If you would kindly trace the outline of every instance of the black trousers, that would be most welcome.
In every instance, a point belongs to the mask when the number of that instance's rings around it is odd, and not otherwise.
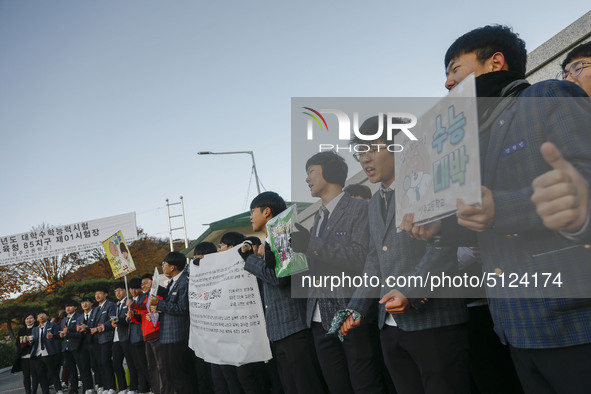
[[[591,392],[591,344],[584,344],[570,347],[543,349],[522,349],[511,347],[511,355],[524,391],[528,394],[544,394],[548,393],[571,394],[587,393]]]
[[[462,394],[471,392],[469,372],[468,337],[466,324],[455,325],[415,331],[405,331],[399,328],[385,325],[382,329],[380,334],[384,360],[391,376],[398,394],[415,394],[419,393],[434,394]]]
[[[311,327],[316,351],[322,373],[331,393],[368,393],[385,393],[385,388],[382,380],[381,369],[382,360],[377,360],[379,342],[377,339],[378,327],[365,322],[350,332],[342,343],[336,336],[327,336],[322,324],[313,322]]]
[[[118,391],[126,390],[128,386],[130,391],[138,391],[138,374],[136,368],[130,349],[130,345],[128,341],[123,342],[119,341],[117,342],[113,342],[112,354],[113,358],[113,366],[117,382],[117,387]],[[124,358],[127,362],[129,373],[129,385],[127,383],[123,362]]]
[[[284,391],[288,394],[296,394],[325,393],[326,391],[321,375],[315,353],[311,333],[309,329],[304,329],[285,338],[271,343],[272,354],[276,361],[278,371]]]
[[[488,305],[468,306],[469,316],[468,327],[469,339],[470,372],[477,392],[489,394],[519,394],[523,393],[510,353],[509,347],[502,344],[494,331],[494,324],[491,317]]]
[[[130,351],[133,361],[138,377],[138,386],[137,391],[140,393],[145,393],[150,391],[149,374],[145,350],[145,343],[142,341],[130,345]]]
[[[105,382],[104,373],[101,366],[101,354],[99,345],[97,339],[93,338],[92,344],[90,348],[91,362],[92,370],[94,374],[95,384],[99,387],[104,387]]]
[[[196,356],[193,351],[193,364],[197,378],[197,383],[195,393],[202,394],[214,394],[214,390],[213,386],[211,370],[211,364],[206,362],[202,359]]]
[[[75,350],[71,351],[67,350],[62,353],[65,365],[68,371],[69,377],[70,389],[70,393],[78,393],[78,371],[77,367],[81,364],[80,358],[80,354],[79,350]]]
[[[113,342],[107,342],[105,343],[96,345],[96,351],[99,355],[100,367],[102,383],[105,390],[116,389],[114,372],[112,360],[112,350]],[[93,352],[95,348],[93,343]]]
[[[80,348],[79,352],[80,358],[80,362],[79,366],[80,370],[80,374],[82,378],[83,387],[83,391],[94,389],[93,384],[92,362],[93,356],[91,353],[91,345],[87,343],[83,343]],[[97,385],[100,378],[96,376],[97,380]],[[98,371],[98,370],[95,366],[95,370]]]
[[[31,361],[36,371],[43,394],[49,394],[49,385],[53,385],[56,391],[62,390],[61,383],[58,370],[59,366],[59,358],[55,355],[40,357],[32,357]],[[48,380],[48,376],[51,378]]]
[[[211,364],[211,375],[215,394],[243,394],[243,392],[240,381],[238,377],[236,366]]]
[[[21,365],[23,376],[23,383],[26,393],[29,394],[32,392],[36,392],[38,387],[38,380],[37,373],[34,367],[31,362],[31,358],[21,358]]]
[[[172,385],[177,394],[192,394],[192,386],[197,380],[193,363],[193,352],[188,346],[188,340],[168,344],[160,344],[165,358],[165,372],[167,379]]]
[[[250,394],[267,393],[271,391],[272,385],[271,380],[264,362],[256,362],[242,365],[236,368],[238,379],[245,394]]]
[[[265,367],[267,371],[267,374],[270,380],[270,393],[275,394],[285,394],[282,386],[275,359],[271,359],[265,363]]]
[[[165,365],[164,356],[159,339],[145,342],[146,356],[149,374],[149,380],[152,391],[155,394],[165,394],[167,389],[164,387],[172,387],[166,380],[164,372]],[[167,392],[171,392],[169,388]]]

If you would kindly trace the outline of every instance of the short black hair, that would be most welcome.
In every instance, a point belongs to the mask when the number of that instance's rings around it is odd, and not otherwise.
[[[326,182],[339,185],[344,188],[348,171],[348,167],[344,159],[334,151],[324,151],[315,154],[307,160],[305,168],[307,172],[311,165],[320,165],[322,169],[322,175]]]
[[[141,288],[141,279],[138,277],[134,277],[129,281],[128,285],[130,289],[137,289]]]
[[[93,302],[93,300],[91,298],[87,297],[83,297],[81,301],[81,303],[86,302],[94,303]]]
[[[168,263],[170,265],[176,266],[176,267],[179,271],[183,270],[186,264],[186,259],[187,259],[185,255],[181,253],[176,251],[172,251],[172,252],[167,253],[164,258],[164,262]]]
[[[40,310],[36,313],[35,317],[37,317],[41,314],[45,314],[48,318],[49,320],[49,313],[45,310]]]
[[[119,282],[115,285],[114,289],[126,289],[125,283],[123,282]]]
[[[69,300],[67,301],[66,301],[64,305],[65,307],[72,306],[77,307],[79,306],[77,302],[73,300]]]
[[[97,291],[101,291],[106,294],[110,293],[109,292],[106,286],[102,285],[100,285],[95,288],[95,292]]]
[[[36,315],[33,313],[27,313],[23,316],[22,321],[23,325],[26,325],[25,320],[30,316],[32,316],[34,319],[36,321]],[[36,323],[35,321],[34,325],[36,325]]]
[[[272,217],[277,216],[287,208],[284,199],[275,192],[270,191],[266,191],[256,196],[252,201],[250,205],[250,209],[258,208],[262,209],[266,208],[270,208]]]
[[[146,279],[154,280],[153,279],[153,275],[149,273],[145,273],[147,274],[142,275],[141,280]]]
[[[351,184],[346,187],[345,187],[344,191],[348,193],[352,196],[354,197],[358,196],[362,198],[367,200],[371,199],[372,195],[371,190],[368,186],[360,184]]]
[[[465,54],[474,52],[481,63],[488,59],[496,52],[500,52],[504,55],[509,71],[517,72],[524,76],[526,70],[527,54],[525,42],[521,39],[517,33],[514,33],[510,27],[502,25],[489,25],[472,30],[456,39],[446,52],[444,60],[444,67],[447,68],[450,62],[457,57]]]
[[[572,60],[583,57],[591,57],[591,41],[586,43],[579,45],[569,52],[564,60],[561,65],[562,70],[565,71],[566,64],[567,66]]]
[[[256,246],[258,246],[262,244],[261,239],[255,236],[249,236],[244,240],[249,241],[250,241],[253,247]]]
[[[218,252],[217,251],[216,245],[211,242],[206,242],[208,241],[204,242],[198,243],[194,250],[193,254],[196,255],[205,255]]]
[[[228,232],[222,235],[220,242],[224,244],[232,247],[236,246],[240,244],[245,241],[245,236],[241,233],[231,231],[233,232]]]
[[[360,145],[376,143],[380,141],[389,145],[394,143],[394,138],[402,129],[393,129],[391,136],[388,139],[387,129],[388,119],[386,114],[383,114],[381,119],[382,121],[382,134],[373,140],[364,140],[360,138],[355,134],[350,141],[350,145]],[[365,120],[359,128],[359,133],[363,135],[375,135],[379,128],[380,117],[376,115]],[[404,118],[392,118],[392,124],[401,124],[410,123],[410,119]]]

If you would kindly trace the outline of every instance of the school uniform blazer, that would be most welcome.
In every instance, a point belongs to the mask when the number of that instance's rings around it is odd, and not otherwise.
[[[319,281],[321,277],[329,276],[336,276],[342,278],[343,274],[351,277],[362,274],[363,268],[368,251],[369,244],[368,205],[366,201],[353,198],[346,192],[341,198],[330,215],[325,229],[320,237],[316,236],[320,213],[317,212],[313,227],[310,231],[310,240],[306,254],[309,266],[309,270],[306,274]],[[331,325],[332,319],[336,312],[346,308],[355,288],[343,286],[331,289],[330,286],[314,287],[309,288],[306,319],[310,327],[316,304],[318,301],[323,328],[328,331]]]
[[[550,80],[535,84],[522,91],[498,117],[491,129],[491,137],[482,171],[482,184],[492,191],[495,208],[494,227],[477,235],[485,273],[504,273],[505,287],[501,287],[501,277],[497,275],[497,287],[486,287],[491,313],[497,333],[503,342],[519,348],[552,348],[591,343],[591,286],[591,246],[588,238],[571,241],[558,232],[546,229],[530,198],[533,192],[531,185],[534,178],[552,169],[541,156],[539,149],[543,142],[550,141],[558,147],[564,157],[574,165],[591,185],[591,101],[578,85],[565,81]],[[442,229],[442,237],[454,234],[453,221],[446,221]],[[516,280],[513,284],[518,287],[509,288],[509,275],[522,279],[527,273],[528,287]],[[560,273],[561,287],[551,284]],[[543,273],[551,273],[549,284],[543,284],[546,278]],[[532,276],[535,272],[538,276],[536,287]]]
[[[60,347],[58,344],[57,338],[59,338],[59,326],[55,323],[47,321],[45,325],[43,334],[45,337],[44,343],[49,356],[57,354],[61,351]],[[35,357],[40,346],[40,326],[35,326],[32,331],[33,340],[31,352],[31,356]],[[46,336],[48,332],[53,334],[53,339],[47,339]]]
[[[93,336],[97,336],[99,344],[105,344],[113,341],[114,333],[114,329],[111,324],[110,316],[116,316],[116,307],[114,303],[107,300],[103,305],[103,307],[98,306],[92,310],[91,315],[90,313],[87,329],[87,335],[90,335],[90,328],[96,328],[99,324],[103,324],[105,329],[102,333],[97,331]]]
[[[160,300],[157,306],[157,311],[160,312],[160,344],[170,344],[188,340],[190,323],[189,313],[188,292],[188,275],[184,271],[171,289],[162,300]],[[167,290],[160,286],[159,293]]]
[[[128,322],[129,326],[129,341],[132,345],[143,341],[143,336],[142,332],[141,323],[142,316],[139,314],[135,314],[133,319]]]
[[[381,281],[378,288],[364,287],[357,289],[349,304],[349,308],[357,311],[366,316],[370,307],[377,302],[372,297],[381,297],[392,289],[387,286],[381,287],[387,277],[407,275],[426,277],[428,273],[434,274],[443,271],[449,276],[457,271],[457,248],[453,247],[441,248],[432,246],[426,242],[413,239],[405,232],[397,232],[395,221],[395,192],[391,196],[386,222],[382,219],[381,196],[379,191],[374,194],[369,204],[370,251],[365,262],[364,275],[379,277]],[[395,314],[394,318],[398,326],[405,331],[415,331],[463,323],[469,319],[464,299],[437,298],[428,288],[410,287],[394,287],[403,293],[409,300],[411,306],[404,314]],[[378,326],[382,328],[388,314],[384,305],[379,305],[378,316]]]
[[[89,331],[88,326],[91,317],[94,309],[90,311],[90,313],[86,322],[86,323],[84,321],[85,312],[80,313],[79,323],[77,324],[85,324],[87,325],[87,327],[86,331],[80,333],[81,335],[81,347],[88,348],[89,350],[92,345],[92,336]]]
[[[129,309],[126,304],[127,297],[124,297],[122,300],[115,304],[116,308],[119,312],[115,314],[118,316],[117,327],[118,337],[120,342],[128,342],[130,333],[130,323],[126,319],[126,315]]]
[[[67,327],[68,330],[65,337],[62,340],[62,351],[75,351],[79,349],[81,345],[82,339],[82,334],[76,330],[78,324],[83,324],[83,316],[77,313],[74,313],[71,318]],[[60,331],[63,331],[68,321],[68,316],[60,321]]]
[[[252,254],[247,259],[243,268],[258,278],[263,282],[264,306],[267,334],[270,341],[278,341],[288,336],[308,328],[306,322],[306,299],[302,298],[291,298],[291,277],[277,277],[274,268],[268,268],[264,259]]]

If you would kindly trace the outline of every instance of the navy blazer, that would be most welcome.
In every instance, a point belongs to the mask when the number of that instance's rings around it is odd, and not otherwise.
[[[61,351],[59,344],[59,326],[55,323],[47,321],[44,327],[44,344],[49,356],[57,354]],[[35,357],[40,346],[40,326],[35,326],[32,331],[33,340],[31,352],[31,356]],[[52,339],[46,339],[47,333],[52,333],[53,337]]]
[[[160,300],[157,306],[157,311],[160,312],[160,344],[170,344],[184,341],[188,341],[190,324],[189,313],[188,290],[188,275],[184,270],[169,292],[166,292],[166,288],[159,286],[158,294],[165,294],[164,298]]]
[[[88,325],[90,321],[90,317],[92,314],[93,309],[92,309],[86,322],[86,324],[84,320],[85,313],[83,310],[80,314],[80,318],[78,324],[78,325],[85,324],[87,325],[87,330],[83,332],[79,333],[81,334],[81,339],[82,347],[89,346],[91,346],[92,342],[92,336],[89,331],[88,329]]]
[[[124,297],[122,300],[117,302],[116,306],[118,313],[116,313],[118,319],[117,324],[117,328],[118,337],[120,342],[125,342],[129,341],[130,327],[131,323],[127,321],[126,316],[127,312],[129,309],[126,304],[127,297]]]
[[[110,316],[115,316],[117,311],[116,306],[113,302],[106,300],[101,309],[100,305],[93,309],[90,315],[88,324],[87,335],[90,335],[90,328],[96,328],[99,324],[103,324],[106,329],[102,332],[97,332],[93,335],[98,337],[98,344],[105,344],[113,341],[114,329],[111,323]]]
[[[495,212],[493,228],[477,234],[478,244],[483,262],[483,270],[491,275],[490,284],[496,279],[496,286],[487,287],[490,309],[496,332],[504,343],[519,348],[556,348],[591,343],[591,264],[591,245],[588,237],[572,241],[545,227],[530,199],[533,192],[531,185],[534,178],[552,169],[541,156],[540,145],[547,141],[553,142],[565,158],[573,164],[591,185],[591,101],[580,87],[567,81],[550,80],[535,84],[522,91],[496,119],[491,128],[490,141],[482,168],[482,184],[492,190]],[[457,235],[457,221],[442,221],[442,240]],[[562,286],[553,283],[559,273]],[[528,287],[520,280],[525,277],[530,282]],[[551,275],[545,286],[545,272]],[[511,276],[518,279],[509,287]],[[498,274],[504,274],[504,287]],[[538,274],[536,286],[533,274]]]
[[[306,254],[309,270],[306,274],[315,278],[334,275],[340,277],[344,274],[351,276],[362,274],[365,260],[368,252],[369,240],[368,205],[366,201],[360,199],[356,199],[345,193],[334,208],[330,215],[326,228],[319,238],[316,234],[319,220],[319,213],[317,213],[311,232],[310,240]],[[354,289],[341,286],[331,290],[330,286],[318,287],[313,286],[309,289],[306,316],[308,326],[311,325],[313,314],[317,302],[319,307],[323,328],[328,331],[331,325],[332,319],[336,312],[346,308]]]
[[[398,232],[395,223],[395,193],[392,194],[385,223],[382,217],[381,192],[377,191],[369,202],[370,251],[365,262],[364,275],[380,277],[382,285],[389,276],[418,276],[424,278],[428,275],[443,271],[449,275],[457,271],[457,248],[440,248],[430,245],[426,242],[413,239],[405,232]],[[398,288],[409,300],[411,306],[405,313],[393,315],[397,325],[405,331],[415,331],[463,323],[468,320],[468,314],[464,299],[440,298],[434,297],[429,288],[414,287]],[[381,297],[391,290],[387,285],[379,288],[363,287],[358,288],[349,304],[349,308],[357,311],[365,316],[376,301],[371,297]],[[388,313],[383,305],[379,305],[378,324],[381,329],[384,324]],[[430,299],[423,304],[424,297]]]
[[[62,338],[62,342],[61,351],[75,351],[79,349],[81,345],[82,339],[82,334],[76,331],[77,325],[84,323],[83,322],[83,315],[77,314],[79,313],[74,313],[71,318],[67,326],[68,330],[65,337]],[[66,326],[66,323],[68,323],[68,317],[61,320],[60,327],[60,331],[63,331]]]
[[[129,327],[129,342],[132,344],[138,343],[143,341],[143,334],[141,328],[141,323],[137,323],[133,321],[128,321]],[[134,312],[135,317],[139,319],[141,321],[142,316],[141,315]],[[137,302],[140,302],[141,296],[142,295],[140,295]]]
[[[277,277],[274,268],[268,268],[264,259],[253,254],[248,256],[244,266],[245,270],[254,275],[262,281],[263,285],[265,319],[266,321],[267,335],[270,341],[278,341],[285,338],[290,335],[308,328],[306,322],[306,299],[302,298],[291,298],[291,277]]]

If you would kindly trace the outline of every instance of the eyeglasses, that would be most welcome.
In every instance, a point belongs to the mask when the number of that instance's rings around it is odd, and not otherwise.
[[[563,80],[567,78],[569,74],[574,78],[578,77],[581,73],[584,68],[591,64],[591,62],[583,61],[577,61],[572,64],[567,71],[561,71],[556,75],[556,79]]]
[[[365,158],[367,157],[368,159],[373,160],[378,152],[380,151],[387,150],[382,148],[382,147],[386,147],[386,144],[373,144],[374,148],[367,150],[369,151],[361,152],[357,152],[353,154],[354,159],[359,162],[360,162]],[[368,145],[363,145],[366,146]]]

